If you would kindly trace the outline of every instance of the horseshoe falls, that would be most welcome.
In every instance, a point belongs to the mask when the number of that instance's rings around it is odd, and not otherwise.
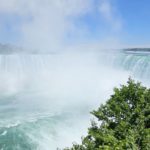
[[[91,117],[89,112],[98,107],[102,103],[104,103],[112,92],[114,87],[127,82],[128,76],[130,76],[137,80],[142,82],[148,86],[150,85],[150,52],[143,50],[136,51],[134,50],[117,50],[115,51],[112,50],[108,51],[87,53],[81,52],[72,53],[50,54],[46,55],[42,54],[1,54],[0,57],[0,150],[55,150],[59,147],[61,149],[72,144],[73,141],[80,142],[82,136],[86,135],[90,122]]]

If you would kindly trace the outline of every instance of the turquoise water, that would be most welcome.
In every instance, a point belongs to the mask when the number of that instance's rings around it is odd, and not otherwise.
[[[129,71],[132,76],[139,78],[139,80],[144,80],[144,81],[149,83],[150,69],[150,54],[149,52],[145,53],[140,52],[139,54],[138,52],[134,53],[122,52],[122,55],[121,55],[114,60],[114,64],[113,65],[122,69],[125,70]]]
[[[113,87],[126,82],[128,77],[132,76],[139,80],[149,84],[150,66],[150,57],[149,53],[130,53],[120,50],[122,51],[101,53],[77,54],[39,55],[0,55],[0,150],[54,150],[59,147],[60,148],[71,145],[73,141],[80,142],[81,135],[86,135],[87,130],[86,130],[90,123],[90,117],[89,112],[105,101],[112,92]]]

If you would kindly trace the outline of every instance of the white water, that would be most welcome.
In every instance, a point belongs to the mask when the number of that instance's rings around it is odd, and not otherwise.
[[[40,150],[54,150],[58,147],[63,148],[71,145],[73,141],[80,142],[81,136],[86,134],[87,128],[90,124],[90,119],[91,117],[89,112],[96,108],[107,100],[112,92],[114,87],[126,82],[130,74],[131,75],[147,83],[148,79],[147,78],[149,67],[144,60],[144,56],[137,57],[129,54],[126,56],[120,52],[116,53],[96,53],[70,53],[51,55],[1,55],[0,58],[0,131],[0,148],[4,150],[31,150],[37,149]],[[141,79],[142,76],[140,68],[144,65],[143,70],[146,72],[143,79]]]

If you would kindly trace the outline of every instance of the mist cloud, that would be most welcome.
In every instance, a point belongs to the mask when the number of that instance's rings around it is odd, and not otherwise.
[[[1,5],[0,6],[0,14],[9,14],[20,17],[21,22],[17,28],[20,36],[17,42],[25,47],[28,47],[32,49],[37,49],[42,51],[55,50],[61,49],[67,46],[66,41],[67,36],[70,32],[75,33],[78,38],[82,37],[82,35],[85,35],[85,32],[89,32],[88,29],[84,29],[82,28],[76,27],[75,22],[76,19],[91,13],[95,12],[95,9],[99,9],[100,14],[110,23],[112,27],[117,29],[121,27],[121,21],[114,16],[113,7],[109,0],[99,0],[99,7],[95,6],[97,0],[32,0],[28,1],[24,0],[9,0],[9,2],[4,0],[0,0]],[[109,37],[100,42],[106,43],[112,39],[114,42],[114,38]],[[116,43],[119,43],[117,38]],[[104,45],[103,43],[99,45]]]
[[[103,17],[104,17],[106,21],[108,21],[114,30],[121,30],[122,26],[122,21],[114,5],[112,4],[112,0],[101,0],[99,4],[99,11]]]

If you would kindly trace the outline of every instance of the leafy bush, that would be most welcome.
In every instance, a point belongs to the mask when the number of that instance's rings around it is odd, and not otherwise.
[[[114,93],[106,103],[105,105],[101,105],[98,109],[93,111],[92,114],[96,117],[98,121],[92,121],[91,126],[88,130],[88,135],[82,139],[82,144],[75,144],[70,148],[66,148],[63,150],[150,150],[150,89],[147,88],[141,85],[141,83],[135,83],[132,79],[128,79],[127,85],[123,85],[119,88],[114,88]]]

